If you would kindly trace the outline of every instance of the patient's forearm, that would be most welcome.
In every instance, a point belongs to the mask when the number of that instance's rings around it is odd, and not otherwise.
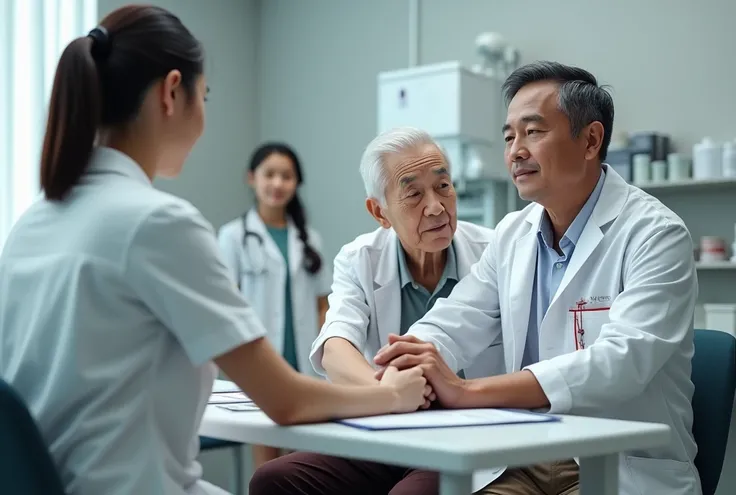
[[[322,364],[331,382],[338,384],[367,385],[374,385],[379,383],[374,376],[375,372],[374,368],[367,362],[365,358],[349,341],[339,337],[334,337],[327,340],[324,345]]]

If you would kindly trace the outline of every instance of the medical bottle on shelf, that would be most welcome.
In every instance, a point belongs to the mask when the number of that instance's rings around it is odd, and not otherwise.
[[[723,146],[722,166],[723,176],[730,178],[736,178],[736,140],[725,142]]]
[[[693,146],[693,178],[697,180],[716,179],[723,176],[722,165],[723,151],[723,147],[708,137],[704,137],[702,141]]]

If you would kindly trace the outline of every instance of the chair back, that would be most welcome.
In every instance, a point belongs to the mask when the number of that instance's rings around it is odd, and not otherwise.
[[[16,391],[5,380],[0,379],[0,460],[0,478],[3,486],[2,493],[32,495],[65,495],[60,476],[37,426],[24,402]]]
[[[722,331],[696,329],[694,339],[694,355],[692,363],[692,380],[694,384],[693,409],[694,418],[693,432],[698,448],[695,464],[699,472],[704,495],[713,495],[717,488],[721,473],[728,439],[736,386],[736,337]]]

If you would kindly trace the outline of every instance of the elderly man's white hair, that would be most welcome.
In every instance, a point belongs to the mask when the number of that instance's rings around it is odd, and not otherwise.
[[[360,171],[368,198],[374,198],[385,205],[385,193],[388,182],[388,176],[386,168],[386,156],[393,154],[400,154],[414,150],[425,145],[433,145],[444,154],[442,149],[428,133],[420,129],[412,127],[398,127],[380,134],[368,144],[363,154],[360,164]]]

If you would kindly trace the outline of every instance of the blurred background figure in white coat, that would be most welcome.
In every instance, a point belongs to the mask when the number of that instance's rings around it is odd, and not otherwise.
[[[380,348],[389,343],[388,335],[395,332],[403,333],[439,300],[448,296],[460,279],[468,275],[492,239],[493,230],[456,219],[457,199],[451,176],[451,163],[428,133],[416,128],[403,127],[380,134],[366,148],[361,161],[360,170],[366,191],[366,209],[379,225],[374,231],[361,235],[343,247],[335,259],[330,307],[325,324],[312,349],[311,360],[315,369],[335,383],[371,386],[378,384],[371,361]],[[283,457],[259,469],[251,482],[250,493],[276,495],[291,493],[328,495],[360,492],[381,494],[428,495],[438,492],[438,475],[428,471],[301,452]],[[499,342],[484,344],[485,352],[462,371],[469,377],[483,377],[503,372],[503,350]]]
[[[226,263],[246,300],[251,304],[268,331],[268,339],[294,369],[314,375],[309,359],[309,352],[324,320],[328,305],[327,299],[330,289],[330,272],[319,251],[321,244],[319,235],[307,226],[305,211],[296,190],[304,180],[300,159],[289,146],[281,143],[265,143],[252,154],[246,178],[255,193],[256,206],[241,216],[224,225],[219,231],[219,243]],[[279,456],[279,449],[257,445],[254,449],[254,458],[256,466]]]

